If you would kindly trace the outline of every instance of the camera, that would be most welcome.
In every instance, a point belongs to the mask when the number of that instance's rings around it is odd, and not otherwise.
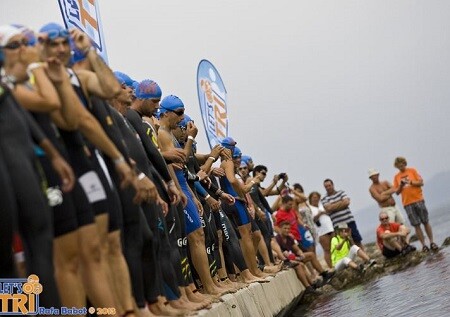
[[[284,179],[286,177],[286,173],[280,173],[279,176],[280,179]]]

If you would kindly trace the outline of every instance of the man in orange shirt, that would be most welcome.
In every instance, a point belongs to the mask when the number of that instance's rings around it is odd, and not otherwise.
[[[398,157],[395,159],[394,166],[400,171],[394,176],[393,189],[389,190],[390,193],[394,193],[401,194],[402,202],[411,224],[415,229],[416,234],[423,247],[422,251],[429,251],[428,247],[425,243],[424,236],[420,225],[423,224],[427,235],[430,241],[430,248],[433,250],[438,250],[438,246],[434,243],[431,225],[429,223],[428,212],[425,204],[421,187],[424,185],[422,178],[414,168],[407,168],[407,160],[403,157]]]

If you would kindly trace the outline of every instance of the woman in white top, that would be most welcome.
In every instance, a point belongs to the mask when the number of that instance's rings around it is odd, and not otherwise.
[[[319,241],[323,249],[324,253],[324,258],[329,268],[332,268],[330,248],[331,246],[331,240],[333,236],[334,230],[332,221],[320,203],[320,199],[321,197],[320,193],[314,191],[310,193],[308,198],[309,206],[311,210],[317,231],[317,235],[319,236]]]

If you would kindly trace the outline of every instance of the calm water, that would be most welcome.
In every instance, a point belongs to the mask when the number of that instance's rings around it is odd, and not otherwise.
[[[371,282],[345,291],[322,295],[308,307],[299,306],[292,316],[296,317],[303,316],[318,316],[322,317],[329,316],[444,316],[450,316],[450,246],[435,254],[430,254],[421,264],[396,274],[385,276]],[[445,238],[450,235],[450,206],[430,211],[430,216],[436,243],[440,246]],[[414,244],[418,247],[418,241]]]

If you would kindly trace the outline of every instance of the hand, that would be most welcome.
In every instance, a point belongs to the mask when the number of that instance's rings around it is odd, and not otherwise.
[[[214,146],[209,155],[211,157],[215,157],[213,158],[217,159],[222,151],[223,151],[224,147],[222,145],[218,144]]]
[[[259,207],[257,210],[257,214],[260,219],[264,221],[267,219],[266,215]]]
[[[211,196],[207,198],[206,201],[213,211],[218,211],[220,207],[220,202],[215,199]]]
[[[181,194],[177,187],[172,182],[167,188],[168,193],[171,200],[171,204],[175,204],[174,205],[178,204],[181,200]]]
[[[235,198],[231,195],[227,193],[223,192],[220,197],[221,200],[225,203],[229,205],[233,205],[235,202]]]
[[[39,52],[37,48],[35,47],[28,46],[24,49],[20,50],[19,61],[21,62],[26,66],[32,63],[39,62],[40,60],[39,56]]]
[[[126,162],[120,162],[115,165],[116,172],[117,172],[121,181],[120,187],[123,189],[133,184],[134,181],[136,176],[132,169],[130,167]]]
[[[185,163],[186,161],[186,156],[183,150],[178,148],[174,148],[167,150],[162,153],[164,158],[169,161],[171,162],[178,163]]]
[[[211,173],[213,176],[220,177],[225,176],[225,172],[223,168],[212,168]]]
[[[145,177],[139,180],[137,176],[135,179],[134,186],[136,190],[136,194],[132,201],[136,204],[139,204],[145,201],[147,202],[156,201],[156,200],[158,193],[154,184],[146,175]]]
[[[199,171],[196,175],[198,176],[200,181],[202,181],[208,178],[208,174],[203,171],[204,170],[199,170]],[[209,181],[210,183],[210,180]]]
[[[226,147],[220,154],[221,159],[225,161],[226,160],[231,160],[232,158],[232,154],[230,149],[226,149]]]
[[[199,200],[195,198],[194,199],[194,203],[195,203],[198,210],[199,215],[202,216],[203,216],[203,207]]]
[[[64,65],[62,64],[60,60],[54,57],[52,57],[47,59],[47,62],[48,63],[44,64],[44,68],[49,79],[55,84],[60,84],[66,79],[67,81],[69,77],[66,74]]]
[[[156,204],[161,206],[163,213],[163,214],[165,217],[168,213],[169,207],[168,209],[168,204],[161,198],[159,194],[158,193],[156,200]]]
[[[76,28],[74,28],[69,31],[72,40],[76,48],[82,52],[86,52],[92,47],[92,43],[91,40],[87,34],[80,30]]]
[[[172,163],[173,168],[176,170],[183,170],[184,168],[184,164],[180,163]]]
[[[195,138],[198,132],[198,130],[194,123],[191,120],[187,125],[186,132],[188,136],[193,136],[191,137]]]
[[[278,174],[276,175],[274,175],[273,180],[274,183],[277,183],[279,179],[280,179]]]
[[[61,188],[63,192],[69,192],[72,190],[76,180],[72,169],[68,163],[66,162],[64,158],[60,156],[57,156],[53,158],[51,162],[54,169],[57,173],[61,179],[61,184],[62,184]]]

